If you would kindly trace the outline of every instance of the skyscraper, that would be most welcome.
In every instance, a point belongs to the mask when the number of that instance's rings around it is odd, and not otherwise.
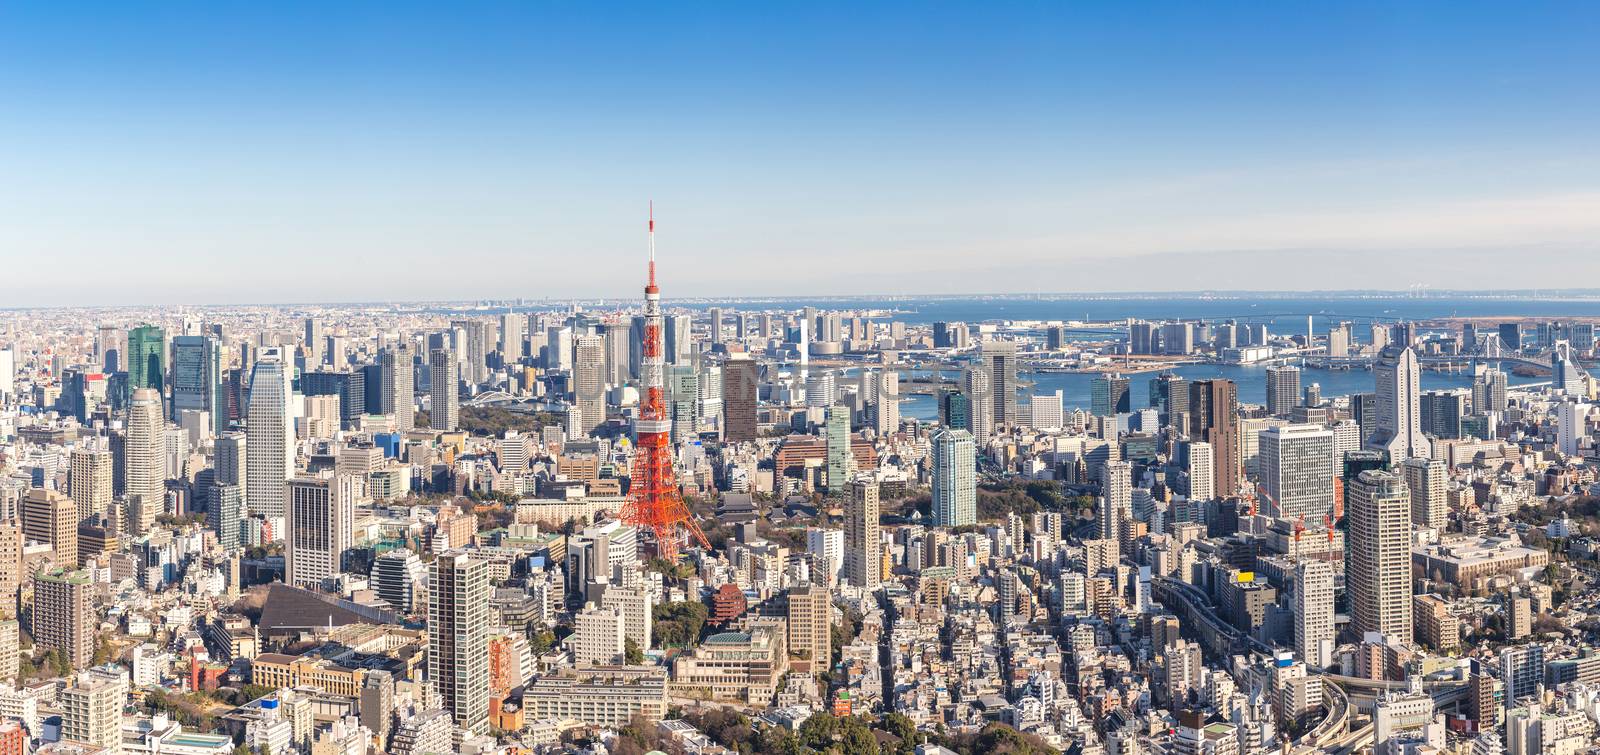
[[[1277,517],[1292,519],[1304,518],[1318,523],[1335,508],[1335,479],[1338,473],[1333,464],[1334,433],[1318,425],[1303,424],[1274,427],[1260,432],[1258,467],[1263,488],[1267,495],[1267,513]]]
[[[246,428],[246,500],[248,514],[277,518],[284,515],[287,480],[292,476],[294,452],[289,404],[290,390],[288,367],[279,351],[271,349],[264,352],[255,364],[251,375]]]
[[[527,322],[525,316],[514,312],[508,312],[500,317],[500,335],[498,347],[502,363],[509,365],[519,363],[526,355],[524,330]]]
[[[1188,380],[1171,372],[1158,375],[1150,384],[1150,404],[1158,410],[1159,418],[1170,427],[1183,431],[1188,428],[1189,398]]]
[[[992,407],[992,427],[1012,427],[1017,424],[1018,416],[1016,395],[1017,383],[1017,367],[1016,362],[1017,344],[1013,341],[984,341],[980,346],[980,356],[989,373],[988,387],[991,393]]]
[[[378,413],[395,415],[397,432],[406,433],[414,427],[415,413],[413,406],[414,390],[414,369],[412,349],[407,341],[401,341],[382,350],[380,356],[382,386],[380,406],[375,409]]]
[[[994,421],[992,390],[990,379],[991,373],[986,366],[978,365],[967,368],[964,373],[964,392],[967,397],[969,426],[976,442],[987,443],[993,433]]]
[[[1186,445],[1186,475],[1188,479],[1188,500],[1200,502],[1209,501],[1215,497],[1214,455],[1210,444],[1202,441],[1189,441]]]
[[[306,371],[314,371],[322,366],[325,348],[325,336],[322,322],[316,318],[310,317],[304,319],[304,332],[303,341]]]
[[[722,397],[724,417],[723,435],[729,442],[754,441],[757,435],[757,408],[759,391],[758,364],[746,353],[734,353],[722,367]]]
[[[826,483],[829,494],[843,493],[853,470],[854,462],[851,446],[851,410],[845,405],[834,405],[827,408],[825,424],[826,456]]]
[[[1132,468],[1128,462],[1109,462],[1102,467],[1101,478],[1102,494],[1097,506],[1096,516],[1097,538],[1110,542],[1117,555],[1109,559],[1115,564],[1120,556],[1120,544],[1123,539],[1132,516]]]
[[[1300,374],[1299,368],[1291,365],[1276,367],[1269,367],[1266,371],[1266,406],[1269,414],[1278,417],[1288,416],[1291,411],[1301,401]]]
[[[449,349],[439,348],[430,351],[430,427],[436,431],[445,432],[453,432],[458,429],[458,383],[454,355]]]
[[[211,434],[221,434],[228,426],[228,417],[222,372],[222,347],[215,337],[207,336],[179,336],[172,339],[172,366],[170,380],[172,387],[172,419],[177,422],[181,412],[188,410],[209,412]]]
[[[1561,453],[1574,457],[1580,453],[1580,441],[1587,436],[1587,416],[1590,405],[1581,401],[1563,400],[1556,406],[1557,448]]]
[[[1348,522],[1347,582],[1352,611],[1352,628],[1358,637],[1373,631],[1403,640],[1412,636],[1411,554],[1410,495],[1401,477],[1382,471],[1363,471],[1348,485],[1349,503],[1345,514]]]
[[[70,569],[78,568],[77,525],[77,507],[70,498],[55,491],[38,488],[32,488],[25,494],[20,507],[22,531],[27,540],[52,545],[53,557],[57,565]]]
[[[1366,444],[1369,449],[1387,452],[1391,460],[1398,462],[1407,458],[1429,456],[1430,443],[1422,433],[1419,402],[1420,390],[1420,366],[1415,353],[1411,348],[1397,345],[1388,347],[1382,351],[1374,368],[1377,403],[1374,428]]]
[[[1416,527],[1436,528],[1442,531],[1446,527],[1448,510],[1446,496],[1449,477],[1447,467],[1443,461],[1429,458],[1412,458],[1404,461],[1402,467],[1410,502],[1411,520]]]
[[[1472,411],[1476,413],[1502,412],[1506,409],[1508,381],[1505,373],[1499,370],[1491,369],[1482,363],[1474,365],[1474,379],[1471,391]]]
[[[876,388],[873,392],[872,416],[877,433],[881,437],[897,432],[899,428],[899,374],[895,371],[888,368],[875,372]]]
[[[285,526],[287,583],[312,590],[320,588],[324,580],[339,575],[344,553],[354,545],[355,478],[342,475],[331,479],[298,477],[287,482],[288,502]]]
[[[1098,374],[1091,382],[1091,409],[1095,416],[1112,416],[1131,411],[1129,380],[1121,375],[1107,374]]]
[[[846,513],[846,579],[852,585],[869,589],[876,588],[882,581],[881,564],[879,483],[875,480],[857,479],[850,484],[851,494]]]
[[[1294,618],[1294,643],[1301,660],[1310,666],[1319,668],[1326,667],[1331,663],[1336,638],[1334,620],[1334,570],[1331,563],[1319,560],[1302,560],[1295,567],[1293,606]]]
[[[1461,391],[1431,391],[1421,394],[1419,401],[1419,415],[1422,432],[1432,437],[1444,439],[1455,439],[1461,436],[1462,418],[1465,414],[1468,396]]]
[[[164,329],[153,325],[143,325],[130,330],[128,334],[128,367],[129,383],[134,389],[143,388],[154,389],[159,396],[165,392],[165,363],[166,341]]]
[[[605,341],[603,336],[585,334],[574,337],[573,391],[582,429],[587,433],[592,433],[606,422],[605,380]]]
[[[231,550],[240,546],[241,527],[245,504],[244,491],[240,484],[216,482],[208,493],[207,525],[217,536],[219,546],[225,550]]]
[[[1213,495],[1219,497],[1235,495],[1239,489],[1241,467],[1238,435],[1237,388],[1233,381],[1222,379],[1195,381],[1189,387],[1189,435],[1211,445],[1213,455]]]
[[[148,388],[141,388],[134,391],[127,422],[126,437],[123,445],[125,485],[125,496],[128,507],[128,528],[134,535],[145,534],[165,507],[166,477],[165,445],[162,402],[158,391]]]
[[[932,512],[935,525],[949,527],[976,523],[976,447],[972,435],[964,429],[940,429],[932,436]]]
[[[437,556],[430,571],[428,623],[429,633],[428,672],[443,707],[450,712],[457,726],[478,733],[486,731],[488,720],[488,634],[490,587],[487,562],[474,558],[467,550],[453,550]]]
[[[92,447],[74,448],[70,456],[70,467],[68,485],[69,494],[77,507],[77,522],[106,513],[113,500],[114,458],[109,450]]]

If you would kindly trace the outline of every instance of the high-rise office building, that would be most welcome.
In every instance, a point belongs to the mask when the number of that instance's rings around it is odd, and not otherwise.
[[[218,482],[213,484],[208,494],[207,525],[216,534],[219,546],[225,550],[231,550],[240,546],[241,540],[241,528],[244,516],[245,502],[244,489],[238,484],[226,484]]]
[[[221,343],[212,336],[186,336],[172,338],[172,361],[170,377],[172,396],[172,418],[176,422],[184,411],[202,411],[208,413],[210,434],[219,434],[225,431],[228,425],[227,405],[223,379],[223,358]]]
[[[1363,471],[1348,485],[1349,503],[1345,513],[1348,522],[1347,583],[1352,611],[1352,628],[1357,636],[1375,632],[1403,640],[1412,636],[1411,552],[1410,495],[1403,480],[1398,476],[1382,471]]]
[[[1266,512],[1277,517],[1297,520],[1303,518],[1317,524],[1335,509],[1335,480],[1338,473],[1333,462],[1334,433],[1320,426],[1305,424],[1272,427],[1259,433],[1258,464],[1262,486],[1266,493]]]
[[[74,449],[69,458],[68,492],[77,508],[77,521],[106,513],[110,508],[113,498],[114,457],[109,450],[95,447],[80,447]]]
[[[582,430],[587,433],[592,433],[606,423],[605,377],[606,352],[604,336],[584,334],[574,337],[573,392]]]
[[[144,325],[132,329],[127,333],[128,351],[127,355],[129,383],[133,389],[146,388],[155,390],[159,396],[165,393],[165,374],[166,338],[163,328],[152,325]]]
[[[239,486],[242,493],[247,483],[246,471],[247,457],[246,451],[247,437],[244,432],[230,432],[218,437],[214,443],[214,481],[219,484]]]
[[[1513,352],[1519,352],[1522,348],[1522,343],[1520,323],[1501,323],[1496,330],[1500,340],[1505,348]]]
[[[1149,383],[1150,405],[1157,409],[1159,418],[1170,427],[1180,430],[1186,430],[1188,426],[1189,402],[1189,391],[1187,379],[1169,372],[1158,376]]]
[[[25,537],[31,541],[50,544],[54,550],[53,559],[57,565],[70,569],[78,567],[77,527],[78,521],[76,504],[68,497],[52,490],[32,488],[24,496],[20,508],[22,531]]]
[[[1481,363],[1474,366],[1474,379],[1471,391],[1472,411],[1476,413],[1501,412],[1505,411],[1507,400],[1508,382],[1506,374],[1500,370],[1492,369]]]
[[[976,523],[976,446],[972,435],[964,429],[940,429],[931,437],[932,493],[932,512],[935,525],[950,527]]]
[[[361,370],[339,372],[325,371],[302,373],[300,379],[301,391],[304,396],[338,396],[338,419],[341,427],[351,429],[357,426],[363,416],[369,413],[365,403],[365,372]]]
[[[871,589],[882,583],[880,528],[880,486],[876,480],[858,479],[850,483],[850,497],[846,513],[846,578],[851,585]]]
[[[430,350],[430,426],[433,430],[441,432],[455,432],[458,428],[459,399],[457,371],[453,353],[448,349],[440,349]]]
[[[1331,665],[1336,640],[1334,618],[1334,569],[1330,562],[1312,559],[1300,561],[1295,567],[1293,603],[1295,648],[1303,662],[1312,667],[1322,668]]]
[[[683,443],[696,436],[699,422],[699,409],[700,375],[691,366],[673,366],[667,369],[666,384],[666,397],[671,424],[671,437],[674,443]]]
[[[725,440],[732,442],[755,441],[757,434],[757,409],[759,393],[758,364],[746,353],[734,353],[722,366],[722,402],[724,418],[723,433]]]
[[[520,363],[526,357],[525,338],[525,328],[527,320],[525,316],[514,312],[508,312],[500,317],[500,334],[498,346],[502,363],[508,365]]]
[[[93,649],[94,612],[90,598],[94,584],[89,572],[60,567],[35,575],[30,632],[36,644],[61,651],[73,668],[85,668],[92,659]]]
[[[854,469],[854,459],[851,446],[851,410],[845,405],[833,405],[826,410],[825,430],[826,452],[825,481],[829,494],[843,493]]]
[[[1204,441],[1211,446],[1213,454],[1213,477],[1212,494],[1217,497],[1233,496],[1238,491],[1241,471],[1240,446],[1238,435],[1238,412],[1237,387],[1232,381],[1223,379],[1194,381],[1189,387],[1189,433],[1191,437]]]
[[[971,431],[971,403],[967,394],[953,390],[941,393],[939,399],[939,420],[941,424],[951,429],[962,429]]]
[[[1391,460],[1397,462],[1408,458],[1429,456],[1430,445],[1421,428],[1420,405],[1420,365],[1412,348],[1397,345],[1388,347],[1382,351],[1374,368],[1377,402],[1374,428],[1366,443],[1368,448],[1388,453]]]
[[[989,371],[988,385],[992,402],[991,427],[1014,427],[1018,421],[1016,393],[1017,387],[1017,344],[1013,341],[984,341],[980,346],[980,358]]]
[[[135,390],[129,412],[123,449],[124,459],[125,497],[128,508],[128,526],[131,533],[138,535],[148,532],[158,515],[164,512],[166,489],[165,437],[161,397],[155,389],[141,388]]]
[[[326,339],[323,323],[318,319],[313,317],[309,317],[304,319],[304,328],[303,343],[305,358],[305,371],[313,371],[319,369],[324,362]]]
[[[1096,416],[1113,416],[1131,411],[1129,380],[1125,376],[1110,374],[1098,374],[1091,382],[1091,411]]]
[[[899,431],[899,408],[900,398],[898,373],[891,369],[883,369],[872,374],[876,384],[872,394],[873,399],[870,408],[876,431],[880,438]]]
[[[1291,365],[1269,367],[1266,371],[1266,407],[1269,414],[1276,417],[1286,417],[1301,400],[1301,377],[1299,368]]]
[[[324,581],[340,574],[344,554],[354,545],[355,478],[346,474],[331,478],[296,477],[287,483],[288,497],[285,523],[287,584],[318,590]]]
[[[1411,522],[1417,526],[1443,530],[1447,524],[1447,488],[1449,476],[1445,462],[1435,459],[1413,458],[1403,461],[1402,468],[1410,502]]]
[[[371,574],[374,592],[396,611],[404,615],[423,610],[417,599],[426,591],[418,589],[425,584],[428,568],[414,552],[405,548],[399,548],[385,553],[374,559]]]
[[[1431,391],[1421,394],[1419,401],[1419,416],[1422,432],[1432,437],[1444,439],[1456,439],[1461,437],[1462,419],[1466,412],[1468,395],[1458,391]]]
[[[291,397],[289,366],[283,361],[281,352],[269,350],[255,363],[251,376],[246,429],[246,480],[245,490],[248,514],[277,518],[284,515],[287,480],[292,476],[294,455],[292,421],[289,404]]]
[[[1561,453],[1571,456],[1578,456],[1581,450],[1580,441],[1587,436],[1587,417],[1590,405],[1581,401],[1565,400],[1556,405],[1557,448]]]
[[[986,444],[993,433],[994,421],[992,390],[990,379],[991,373],[987,366],[978,365],[965,369],[963,391],[967,398],[969,427],[976,441]]]
[[[413,353],[409,343],[403,340],[382,350],[380,354],[381,377],[382,381],[381,404],[375,411],[384,414],[394,414],[396,421],[396,429],[403,434],[414,428],[415,412],[413,407],[414,377]]]
[[[488,721],[488,628],[491,591],[487,563],[464,550],[452,550],[438,556],[432,565],[430,574],[428,623],[429,633],[428,673],[443,708],[450,712],[457,726],[478,733],[486,732]]]

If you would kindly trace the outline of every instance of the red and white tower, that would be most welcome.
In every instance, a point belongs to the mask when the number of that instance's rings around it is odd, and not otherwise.
[[[644,325],[642,340],[641,372],[644,390],[636,423],[636,448],[628,501],[622,511],[622,519],[627,524],[652,531],[656,539],[658,556],[669,560],[675,557],[686,532],[693,535],[703,547],[711,548],[704,534],[694,521],[683,500],[676,477],[670,433],[671,425],[667,412],[664,394],[664,374],[663,321],[660,309],[660,295],[655,278],[654,224],[652,202],[648,227],[649,247],[648,283],[645,288]]]

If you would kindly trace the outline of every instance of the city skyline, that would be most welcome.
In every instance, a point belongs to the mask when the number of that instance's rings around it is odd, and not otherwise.
[[[314,16],[265,10],[103,9],[90,20],[43,6],[9,9],[0,41],[0,137],[13,146],[0,165],[24,179],[1,189],[0,258],[96,275],[4,275],[0,295],[11,306],[61,305],[75,300],[137,305],[227,301],[284,302],[409,301],[531,297],[632,297],[643,247],[642,205],[660,201],[662,257],[677,264],[665,283],[678,296],[967,292],[1024,293],[1123,289],[1176,290],[1282,288],[1285,273],[1314,267],[1317,287],[1365,288],[1368,266],[1383,263],[1397,285],[1480,288],[1482,267],[1537,253],[1544,266],[1502,266],[1494,285],[1538,288],[1552,266],[1578,276],[1600,272],[1591,241],[1600,224],[1599,152],[1583,126],[1593,118],[1591,39],[1600,11],[1577,4],[1533,7],[1348,5],[1319,12],[1237,5],[1186,8],[989,6],[762,8],[707,6],[668,14],[476,5],[446,13],[415,5],[321,10]],[[444,259],[466,274],[445,278],[415,274]]]

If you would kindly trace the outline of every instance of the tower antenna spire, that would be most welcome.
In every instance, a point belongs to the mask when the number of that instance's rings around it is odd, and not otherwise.
[[[653,219],[653,199],[649,203],[648,237],[649,257],[648,286],[653,289],[656,287],[655,268],[654,220]]]

